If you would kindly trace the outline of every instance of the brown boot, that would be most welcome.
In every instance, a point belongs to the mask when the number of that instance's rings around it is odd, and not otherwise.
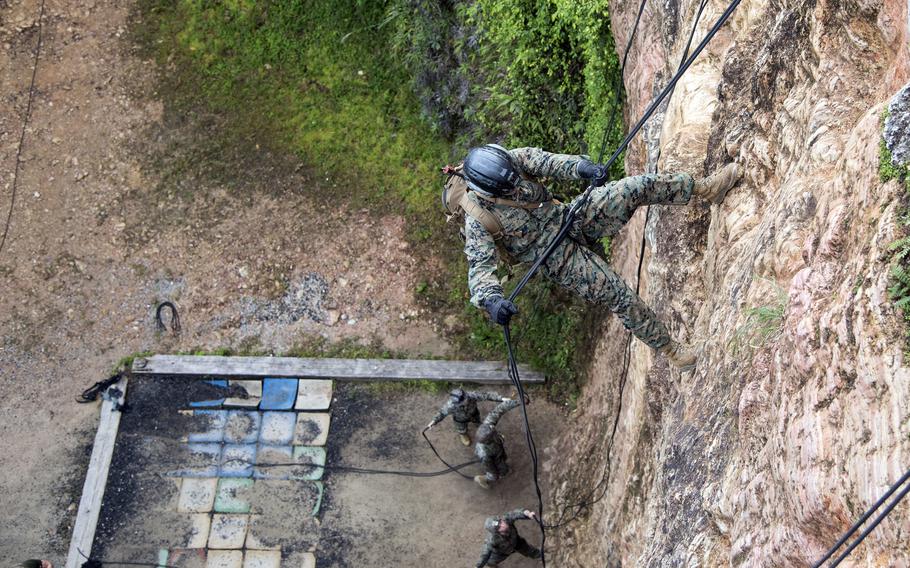
[[[695,369],[696,357],[692,349],[687,348],[673,340],[657,350],[658,352],[666,355],[669,361],[682,372],[687,372]]]
[[[707,177],[695,181],[695,185],[693,191],[693,195],[708,202],[718,204],[722,203],[727,193],[739,180],[742,176],[742,169],[737,163],[730,163]]]
[[[488,481],[484,475],[476,475],[473,479],[481,488],[486,489],[491,489]]]
[[[469,446],[471,445],[471,441],[470,437],[466,434],[460,434],[459,437],[460,442],[465,446]]]

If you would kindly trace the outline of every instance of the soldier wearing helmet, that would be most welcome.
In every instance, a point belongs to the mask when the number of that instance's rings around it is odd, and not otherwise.
[[[540,558],[541,554],[540,550],[530,545],[524,538],[519,535],[514,523],[519,520],[539,520],[535,512],[525,509],[517,509],[500,516],[492,516],[487,518],[483,524],[487,532],[480,559],[475,568],[492,567],[497,566],[513,553],[517,552],[529,558]]]
[[[567,206],[555,201],[543,180],[589,180],[594,187],[587,204],[579,212],[568,238],[561,243],[541,268],[548,278],[593,303],[605,305],[619,317],[626,328],[648,345],[667,356],[674,365],[684,371],[694,368],[695,354],[671,338],[664,323],[603,259],[592,251],[587,245],[617,234],[639,206],[653,204],[687,205],[693,196],[707,202],[720,203],[742,175],[737,164],[729,164],[712,176],[697,180],[685,173],[639,175],[611,182],[605,168],[581,156],[548,153],[538,148],[506,149],[499,145],[490,144],[470,150],[464,161],[462,173],[469,189],[470,205],[494,214],[497,220],[497,234],[493,235],[475,215],[465,214],[465,252],[469,266],[469,285],[472,303],[488,312],[493,321],[505,326],[518,308],[506,298],[495,272],[498,262],[497,243],[517,262],[533,262],[546,248],[558,232]]]
[[[468,424],[472,423],[477,424],[481,423],[479,410],[477,405],[477,401],[485,401],[502,402],[508,399],[494,392],[486,392],[466,391],[461,388],[455,388],[449,393],[449,397],[438,413],[425,429],[429,430],[447,416],[452,416],[455,430],[459,435],[460,442],[466,446],[470,446],[471,440],[468,430]]]

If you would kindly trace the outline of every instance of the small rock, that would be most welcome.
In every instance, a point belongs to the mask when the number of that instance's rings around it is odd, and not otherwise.
[[[351,318],[347,320],[347,324],[350,325],[355,325],[357,322],[357,320],[353,318]]]
[[[886,145],[892,154],[892,164],[897,165],[910,163],[910,82],[894,96],[889,104],[889,115],[886,121],[883,135]]]
[[[341,315],[339,311],[333,309],[329,309],[326,313],[326,321],[327,325],[332,326],[336,324],[339,320]]]

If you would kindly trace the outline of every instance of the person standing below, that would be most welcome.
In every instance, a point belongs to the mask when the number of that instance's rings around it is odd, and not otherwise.
[[[485,474],[475,476],[474,481],[484,489],[490,489],[490,483],[494,482],[507,475],[510,471],[504,446],[504,440],[501,434],[496,430],[496,426],[501,417],[508,411],[515,408],[520,404],[517,400],[505,399],[488,414],[478,428],[476,434],[477,442],[475,446],[475,455],[481,462],[485,470]]]
[[[606,306],[619,317],[626,328],[646,344],[668,357],[669,361],[683,372],[694,368],[696,358],[694,352],[671,338],[665,325],[655,313],[589,245],[617,234],[640,206],[654,204],[684,205],[695,199],[719,204],[743,174],[737,164],[729,164],[711,176],[697,180],[687,173],[638,175],[610,183],[606,168],[581,156],[549,153],[537,148],[506,149],[496,143],[470,149],[460,171],[468,190],[462,207],[465,212],[465,253],[469,264],[468,280],[472,304],[486,310],[494,322],[505,326],[518,310],[514,303],[505,298],[502,286],[495,273],[498,263],[497,245],[518,262],[532,262],[540,256],[559,231],[567,205],[556,202],[544,180],[589,180],[593,186],[588,203],[580,210],[569,235],[541,267],[546,277],[590,302]]]
[[[449,392],[449,398],[431,422],[427,426],[425,430],[429,430],[448,416],[452,416],[455,430],[459,435],[459,439],[464,446],[470,446],[471,440],[468,430],[469,423],[477,424],[481,423],[479,410],[477,405],[477,401],[487,401],[502,402],[508,399],[494,392],[488,392],[466,391],[461,388],[456,388]]]
[[[540,558],[541,554],[540,550],[530,545],[524,538],[519,535],[514,523],[519,520],[539,520],[535,512],[525,509],[517,509],[500,516],[492,516],[487,518],[483,524],[487,532],[480,559],[475,568],[482,568],[487,566],[493,567],[498,566],[512,554],[517,552],[529,558]]]

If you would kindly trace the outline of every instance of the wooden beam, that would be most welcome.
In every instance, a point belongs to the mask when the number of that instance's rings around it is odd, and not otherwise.
[[[79,568],[86,560],[85,556],[91,556],[91,551],[106,485],[121,415],[118,409],[124,402],[128,378],[124,377],[112,386],[119,389],[121,393],[115,400],[104,399],[101,408],[101,416],[81,497],[65,566],[67,568]]]
[[[183,376],[329,378],[339,380],[372,381],[388,381],[419,380],[462,382],[486,384],[510,384],[506,363],[489,361],[476,362],[464,361],[389,359],[344,359],[322,358],[198,356],[157,355],[147,358],[139,358],[134,361],[133,373],[138,375],[147,374]],[[523,365],[518,365],[522,383],[544,383],[544,375]]]

